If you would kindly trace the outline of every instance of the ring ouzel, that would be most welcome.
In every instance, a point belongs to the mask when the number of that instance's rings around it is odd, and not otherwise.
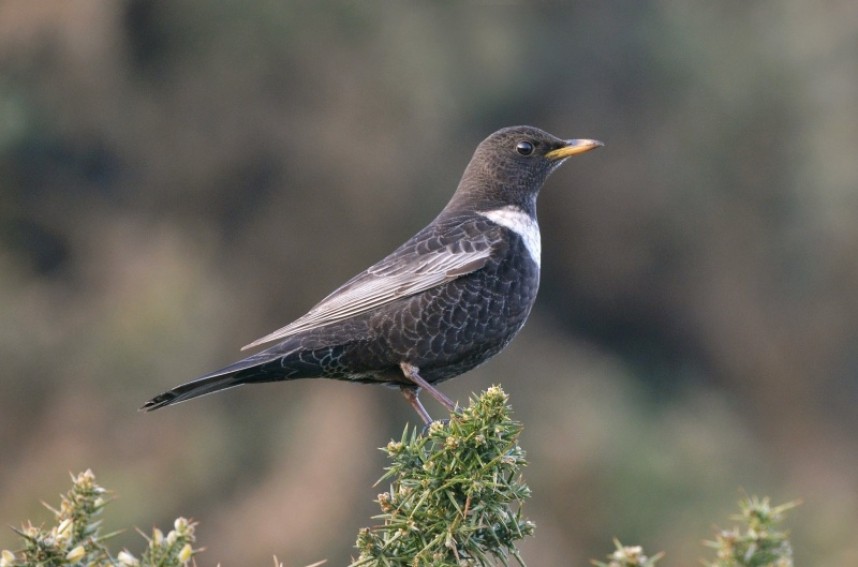
[[[603,143],[588,139],[563,140],[534,127],[518,126],[498,130],[479,144],[453,196],[441,213],[427,226],[385,258],[345,283],[296,321],[247,345],[244,349],[275,343],[262,351],[154,397],[140,409],[151,410],[213,392],[245,384],[318,377],[397,386],[426,424],[432,419],[417,397],[424,389],[449,410],[455,410],[453,402],[433,385],[468,371],[500,352],[523,327],[536,297],[539,282],[541,242],[536,213],[536,197],[549,175],[571,156],[599,147]]]

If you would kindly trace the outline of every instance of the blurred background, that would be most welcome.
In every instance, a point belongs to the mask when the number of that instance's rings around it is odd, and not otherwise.
[[[539,200],[543,240],[543,286],[529,326],[503,355],[443,388],[460,401],[494,383],[503,384],[521,421],[533,498],[525,511],[538,527],[522,553],[531,565],[585,565],[612,550],[611,537],[667,553],[664,566],[697,564],[713,526],[731,527],[735,503],[745,492],[804,503],[789,519],[798,565],[858,566],[858,38],[854,3],[785,1],[691,3],[678,1],[557,3],[477,2],[442,7],[394,2],[315,3],[223,0],[5,0],[0,5],[0,526],[49,519],[39,500],[51,502],[70,485],[68,474],[89,468],[119,496],[105,517],[106,527],[169,525],[178,514],[200,521],[201,565],[270,565],[273,553],[290,566],[348,563],[358,528],[370,524],[384,460],[378,450],[417,418],[395,390],[318,380],[243,388],[146,415],[136,410],[150,396],[239,358],[239,347],[288,322],[429,222],[449,198],[476,144],[499,127],[530,123],[563,137],[595,137],[608,145],[571,161],[550,179]],[[129,529],[117,544],[142,549],[141,536]],[[0,548],[17,545],[13,531],[2,528]],[[427,397],[430,413],[443,411]]]

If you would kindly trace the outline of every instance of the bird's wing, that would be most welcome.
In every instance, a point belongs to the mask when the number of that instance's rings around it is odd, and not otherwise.
[[[483,267],[500,241],[500,231],[495,227],[489,228],[483,225],[479,227],[458,225],[458,238],[443,237],[438,231],[428,232],[424,230],[383,260],[353,278],[324,299],[303,316],[288,325],[245,346],[243,350],[286,338],[297,333],[331,324],[377,308],[392,301],[418,293],[453,280]]]

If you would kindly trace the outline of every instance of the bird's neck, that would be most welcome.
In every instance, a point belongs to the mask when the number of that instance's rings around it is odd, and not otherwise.
[[[537,192],[518,186],[514,183],[501,181],[478,171],[474,172],[469,168],[463,177],[456,191],[444,210],[442,214],[453,214],[465,212],[482,212],[510,207],[518,208],[533,218],[536,219],[536,200]]]

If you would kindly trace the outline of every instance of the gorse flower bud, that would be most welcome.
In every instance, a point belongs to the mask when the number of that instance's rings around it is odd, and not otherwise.
[[[78,545],[66,554],[65,559],[73,563],[80,561],[86,554],[86,551],[83,545]]]
[[[130,553],[126,551],[122,551],[118,554],[117,559],[122,566],[132,567],[136,567],[140,565],[140,561]]]
[[[64,518],[56,528],[56,536],[57,540],[67,540],[72,536],[73,520],[70,518]]]
[[[623,546],[620,541],[615,539],[614,542],[616,548],[615,551],[608,555],[609,563],[593,562],[597,567],[654,567],[656,563],[664,554],[660,553],[650,558],[645,555],[642,546]]]
[[[193,552],[192,546],[189,544],[185,544],[180,551],[178,555],[178,560],[184,564],[188,562],[191,559]]]
[[[190,524],[188,520],[182,517],[178,517],[174,522],[174,528],[178,535],[183,536],[187,535],[190,530]]]

